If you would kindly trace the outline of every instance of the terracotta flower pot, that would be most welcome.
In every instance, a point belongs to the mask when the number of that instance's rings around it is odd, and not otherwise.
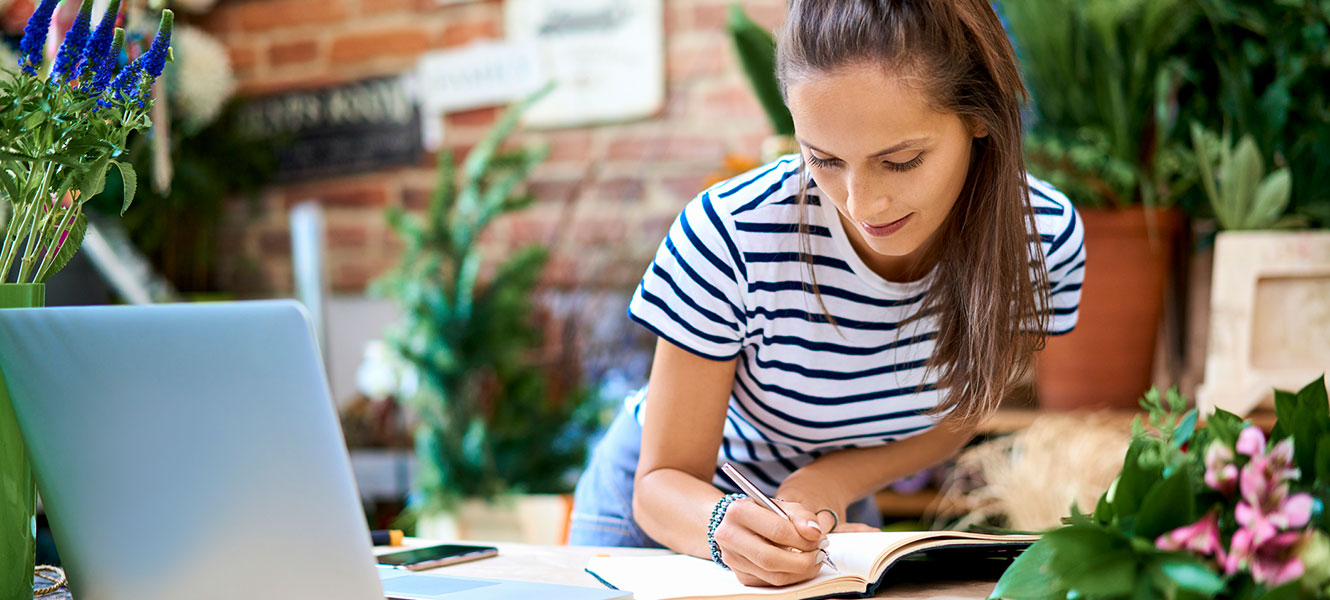
[[[1153,236],[1145,208],[1137,207],[1124,210],[1078,209],[1084,222],[1087,262],[1076,330],[1067,335],[1048,337],[1046,348],[1038,355],[1035,382],[1040,407],[1057,410],[1085,408],[1136,408],[1138,400],[1150,386],[1158,328],[1163,310],[1164,293],[1171,270],[1174,242],[1184,218],[1177,210],[1152,211]]]

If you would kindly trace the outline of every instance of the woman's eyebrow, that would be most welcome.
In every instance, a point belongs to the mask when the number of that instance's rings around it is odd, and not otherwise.
[[[888,148],[875,153],[868,156],[868,158],[875,158],[894,153],[912,146],[918,144],[928,141],[928,138],[915,138],[903,141]],[[809,148],[823,154],[834,155],[834,154],[821,149],[809,143],[801,138],[796,137],[796,141]]]

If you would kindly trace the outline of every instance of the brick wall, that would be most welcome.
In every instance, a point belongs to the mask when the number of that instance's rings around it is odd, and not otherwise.
[[[523,133],[519,139],[548,144],[552,153],[530,183],[539,203],[526,211],[501,219],[482,241],[489,262],[522,245],[544,242],[553,248],[544,283],[556,289],[625,289],[636,284],[675,215],[731,153],[756,156],[770,128],[748,89],[723,28],[729,0],[665,0],[667,102],[661,112],[649,119],[625,124]],[[223,0],[202,24],[227,44],[245,96],[349,81],[410,70],[421,53],[503,35],[502,3],[494,0],[443,6],[436,0]],[[230,207],[221,250],[224,287],[266,293],[284,293],[292,288],[288,217],[291,205],[314,199],[324,206],[327,219],[332,283],[335,293],[358,293],[393,262],[400,248],[383,221],[385,206],[424,207],[433,182],[433,154],[414,167],[275,187],[265,190],[257,206],[238,201]],[[477,141],[499,112],[489,108],[445,115],[445,146],[462,153]],[[783,16],[784,0],[746,0],[743,4],[756,20],[773,28]]]

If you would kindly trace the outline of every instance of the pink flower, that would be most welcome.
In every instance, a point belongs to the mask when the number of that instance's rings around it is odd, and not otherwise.
[[[1241,431],[1235,447],[1238,453],[1244,455],[1253,457],[1265,454],[1266,440],[1264,434],[1258,427],[1252,426],[1248,426]]]
[[[1156,540],[1156,547],[1162,550],[1171,551],[1187,550],[1202,556],[1216,556],[1221,564],[1225,563],[1226,557],[1219,537],[1218,516],[1217,511],[1211,511],[1195,523],[1181,527],[1160,536]]]
[[[1210,443],[1206,450],[1205,461],[1206,470],[1204,478],[1205,483],[1210,487],[1226,495],[1230,494],[1234,491],[1238,477],[1238,467],[1233,463],[1234,456],[1233,451],[1225,444],[1217,440]]]
[[[1280,534],[1257,549],[1249,562],[1253,579],[1257,582],[1275,586],[1300,577],[1305,569],[1302,561],[1294,556],[1294,549],[1303,540],[1303,532],[1288,531]]]

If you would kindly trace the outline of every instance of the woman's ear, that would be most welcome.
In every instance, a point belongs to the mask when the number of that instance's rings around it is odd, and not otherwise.
[[[982,138],[988,136],[988,129],[985,123],[980,122],[975,124],[973,128],[973,137],[978,138]]]

